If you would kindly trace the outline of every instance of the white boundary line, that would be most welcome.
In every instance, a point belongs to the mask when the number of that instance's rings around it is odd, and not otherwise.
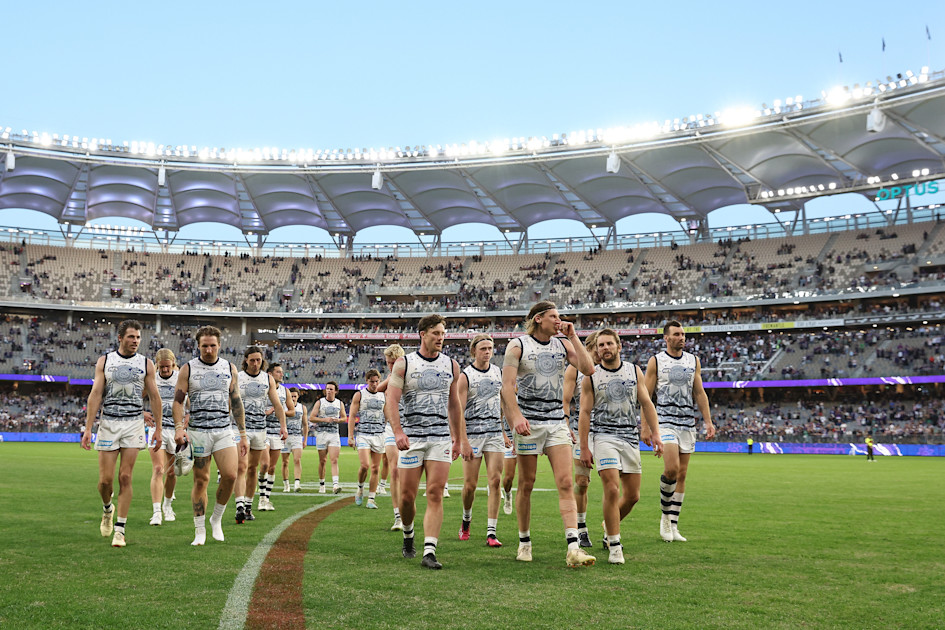
[[[254,585],[262,565],[272,546],[283,532],[298,519],[315,511],[348,497],[341,496],[299,512],[287,518],[267,533],[253,551],[236,578],[220,617],[219,630],[242,630],[245,625]]]

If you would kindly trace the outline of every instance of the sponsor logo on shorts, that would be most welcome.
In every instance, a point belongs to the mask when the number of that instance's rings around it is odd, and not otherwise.
[[[473,457],[477,457],[481,455],[481,448],[477,446],[473,446]]]
[[[531,452],[537,451],[537,444],[531,443],[526,443],[522,444],[519,444],[517,450],[520,452],[526,452],[533,451]]]
[[[618,464],[618,459],[616,458],[603,458],[599,460],[599,465],[614,465]]]
[[[574,458],[576,459],[580,459],[581,455],[581,450],[579,447],[575,447],[574,452]]]
[[[98,440],[97,443],[98,444],[104,448],[108,448],[108,447],[112,446],[113,442],[112,440]]]
[[[664,434],[661,434],[661,440],[665,442],[668,441],[674,442],[674,443],[678,441],[677,437],[675,433],[668,433]]]
[[[400,459],[400,463],[406,465],[411,464],[415,464],[419,462],[419,457],[415,455],[411,456],[402,456]]]
[[[204,455],[206,449],[204,446],[200,445],[201,446],[193,446],[193,453],[195,457]]]

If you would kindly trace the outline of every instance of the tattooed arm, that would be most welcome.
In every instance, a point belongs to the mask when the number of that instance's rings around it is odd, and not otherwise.
[[[249,446],[245,423],[245,412],[239,389],[237,371],[235,365],[231,364],[231,380],[229,393],[230,403],[230,411],[239,432],[240,438],[240,443],[238,449],[240,457],[244,457],[248,452]]]

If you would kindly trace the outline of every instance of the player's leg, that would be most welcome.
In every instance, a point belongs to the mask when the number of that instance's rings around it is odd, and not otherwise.
[[[165,451],[165,476],[163,496],[163,517],[165,522],[172,522],[176,521],[176,515],[173,509],[172,504],[177,481],[176,473],[174,469],[175,455]]]
[[[292,449],[292,458],[293,466],[292,466],[294,482],[294,490],[297,492],[301,492],[302,462],[302,455],[303,449],[300,447]]]
[[[684,542],[687,540],[678,532],[678,521],[684,498],[685,484],[691,453],[687,453],[679,452],[679,465],[677,475],[676,487],[671,499],[671,506],[669,511],[672,530],[673,540],[677,542]]]
[[[378,488],[378,494],[383,494],[386,492],[386,488],[390,474],[390,467],[388,459],[386,456],[386,446],[385,449],[385,456],[382,458],[381,463],[380,474]]]
[[[288,449],[284,448],[281,453],[283,485],[283,492],[287,494],[290,490],[290,480],[288,472],[288,463],[290,452]]]
[[[370,474],[368,500],[366,506],[369,509],[378,509],[375,500],[377,493],[379,478],[379,472],[382,459],[384,459],[384,453],[377,449],[370,449]]]
[[[257,475],[258,487],[258,493],[261,501],[260,510],[265,505],[264,496],[265,496],[266,480],[266,476],[268,472],[269,462],[269,453],[268,436],[262,445],[259,460],[259,466]]]
[[[193,479],[193,487],[191,496],[193,509],[195,532],[195,537],[192,545],[197,546],[205,544],[206,538],[205,520],[207,501],[207,488],[209,483],[210,463],[211,456],[195,457],[192,471]]]
[[[462,462],[464,477],[464,484],[462,490],[463,515],[459,535],[459,540],[468,540],[472,514],[472,506],[474,502],[482,461],[481,452],[479,456],[467,461]]]
[[[99,476],[98,488],[103,504],[103,511],[100,529],[101,535],[106,537],[112,535],[114,526],[113,521],[115,510],[112,499],[115,470],[119,455],[119,449],[111,451],[98,450]]]
[[[595,562],[595,558],[589,555],[580,547],[577,526],[577,510],[573,492],[572,477],[572,452],[569,444],[563,443],[546,447],[545,451],[551,466],[559,496],[559,509],[565,529],[565,533],[568,549],[566,560],[569,566],[590,565]]]
[[[680,459],[678,443],[666,441],[667,433],[663,433],[664,445],[663,459],[664,463],[664,469],[660,479],[661,518],[660,525],[660,535],[663,540],[669,542],[673,540],[672,528],[673,498],[677,488]]]
[[[115,527],[115,537],[112,542],[112,546],[124,546],[125,527],[132,500],[132,492],[133,470],[140,449],[136,447],[124,447],[119,450],[118,474],[119,490],[117,504]],[[122,540],[117,540],[117,534],[122,534]]]
[[[267,511],[273,511],[274,507],[271,501],[271,494],[274,484],[276,467],[277,467],[281,453],[281,439],[276,443],[278,448],[272,448],[274,442],[270,442],[269,461],[269,465],[266,472],[265,489],[265,503]]]
[[[245,520],[250,521],[256,520],[252,513],[252,507],[255,494],[255,486],[258,479],[258,474],[261,464],[261,459],[264,453],[269,451],[260,449],[254,450],[251,445],[247,459],[247,469],[245,477],[247,481],[244,500],[245,514]]]
[[[530,516],[530,499],[534,484],[537,471],[537,455],[527,455],[517,454],[518,478],[516,505],[517,518],[519,533],[519,544],[517,560],[526,561],[531,561]]]
[[[246,497],[246,488],[255,485],[255,479],[247,477],[248,469],[248,463],[249,453],[239,457],[238,445],[237,452],[238,461],[236,477],[233,492],[235,497],[236,509],[236,522],[240,524],[245,521]],[[237,445],[239,443],[237,434],[234,439]]]
[[[396,446],[389,443],[385,437],[385,461],[387,462],[390,473],[390,492],[392,501],[394,516],[394,522],[391,528],[393,530],[403,530],[403,525],[402,516],[400,510],[401,499],[400,486],[400,476],[398,470],[398,464],[399,452]]]
[[[326,488],[325,484],[326,476],[325,474],[328,455],[328,447],[321,437],[320,435],[317,439],[316,447],[318,452],[319,462],[318,474],[319,480],[319,493],[326,493]]]
[[[152,502],[152,515],[149,524],[153,526],[160,526],[163,520],[162,509],[162,498],[164,490],[165,450],[162,448],[156,451],[151,448],[148,449],[152,465],[152,473],[150,483],[150,491]]]
[[[609,542],[612,537],[619,537],[620,531],[620,472],[618,468],[599,469],[599,476],[601,481],[603,493],[602,503],[605,531]]]
[[[357,479],[358,484],[355,496],[355,504],[359,506],[363,504],[364,484],[367,478],[371,468],[371,453],[369,445],[362,439],[360,444],[358,444],[357,454],[359,459],[359,467]]]
[[[328,445],[328,456],[330,461],[332,478],[333,492],[338,495],[341,491],[339,472],[339,466],[338,462],[340,453],[340,442]]]
[[[503,494],[504,500],[503,511],[508,515],[512,514],[513,509],[512,490],[515,474],[517,459],[513,449],[509,447],[504,456],[504,463],[502,477]]]
[[[416,513],[416,499],[418,492],[419,484],[423,469],[419,462],[408,464],[400,461],[397,469],[399,476],[400,512],[403,522],[403,556],[412,559],[416,554],[414,543],[414,524]],[[403,453],[409,453],[409,449]]]
[[[443,566],[436,559],[436,549],[443,519],[443,489],[448,480],[450,467],[450,462],[428,460],[424,464],[426,475],[426,487],[427,504],[423,521],[424,533],[424,545],[422,565],[432,569],[439,569]]]
[[[211,530],[213,539],[223,542],[224,538],[222,527],[222,518],[236,483],[241,459],[237,447],[231,445],[213,452],[213,457],[220,475],[220,481],[216,494],[216,501],[210,520]]]
[[[500,504],[500,488],[504,457],[502,452],[487,451],[482,454],[486,465],[487,482],[489,490],[487,501],[487,544],[491,547],[498,547],[502,545],[497,538],[497,523]]]

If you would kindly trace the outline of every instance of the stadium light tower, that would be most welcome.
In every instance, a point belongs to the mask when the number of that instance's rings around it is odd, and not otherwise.
[[[610,173],[618,173],[620,169],[620,161],[615,151],[612,151],[608,157],[606,163],[606,171]]]

